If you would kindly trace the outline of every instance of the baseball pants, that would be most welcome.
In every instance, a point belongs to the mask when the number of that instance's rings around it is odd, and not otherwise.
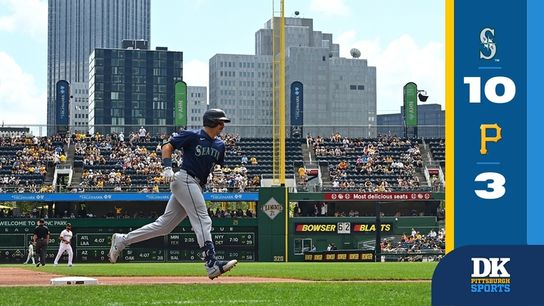
[[[36,264],[35,260],[34,256],[35,258],[35,256],[34,252],[30,253],[30,251],[27,256],[27,258],[25,262],[25,264],[29,263],[30,259],[32,262],[32,264]]]
[[[38,239],[36,242],[36,252],[35,250],[36,256],[36,262],[45,265],[46,256],[46,252],[48,243],[48,241],[44,239]]]
[[[54,264],[58,264],[58,262],[60,258],[65,251],[68,253],[68,265],[72,265],[73,257],[73,251],[71,245],[72,244],[61,242],[60,241],[59,249],[56,257],[54,261]]]
[[[197,179],[187,174],[186,170],[181,170],[175,174],[175,179],[170,185],[172,194],[168,202],[164,213],[154,222],[146,225],[127,234],[125,242],[128,245],[150,239],[155,237],[167,235],[187,216],[188,216],[199,245],[202,249],[205,241],[212,241],[211,232],[212,221],[208,214],[204,198],[202,189]]]

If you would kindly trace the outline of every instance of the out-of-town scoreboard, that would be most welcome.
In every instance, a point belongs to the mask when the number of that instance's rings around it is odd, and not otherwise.
[[[76,262],[107,262],[112,233],[126,233],[154,220],[93,219],[48,219],[45,223],[51,233],[47,253],[47,261],[53,260],[57,254],[59,242],[59,235],[69,221],[73,226],[74,237],[72,241]],[[132,245],[123,251],[118,262],[201,261],[199,247],[195,235],[187,221],[184,221],[169,234]],[[227,219],[223,220],[215,220],[212,230],[212,237],[216,245],[218,258],[229,258],[244,261],[255,261],[257,257],[257,233],[256,220],[252,219],[242,220]],[[30,219],[1,219],[0,224],[0,263],[17,263],[26,261],[28,251],[28,244],[32,241],[33,231],[36,226],[36,220]]]

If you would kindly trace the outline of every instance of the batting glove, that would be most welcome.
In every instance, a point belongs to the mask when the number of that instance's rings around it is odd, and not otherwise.
[[[164,167],[163,171],[163,175],[165,183],[169,183],[173,181],[174,175],[174,171],[173,173],[172,167]]]

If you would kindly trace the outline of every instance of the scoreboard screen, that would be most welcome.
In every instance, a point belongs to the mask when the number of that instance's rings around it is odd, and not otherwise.
[[[185,226],[181,225],[175,228],[170,234],[130,245],[124,250],[117,262],[154,262],[201,261],[201,254],[196,237],[190,226]],[[117,222],[115,227],[102,226],[98,221],[95,228],[89,225],[77,226],[77,219],[68,220],[74,225],[74,235],[72,241],[72,247],[74,251],[74,262],[108,262],[108,254],[113,233],[127,233],[141,225],[119,226],[123,222]],[[253,226],[220,226],[212,228],[212,237],[216,246],[216,256],[220,259],[236,259],[240,261],[257,261],[257,225]],[[28,245],[32,238],[35,225],[30,219],[27,224],[20,222],[16,225],[0,228],[0,263],[20,263],[26,260],[28,252]],[[68,221],[64,220],[55,222],[51,221],[47,225],[51,233],[46,258],[48,263],[52,263],[58,250],[59,241],[59,235]],[[67,263],[67,255],[65,253],[59,263]]]

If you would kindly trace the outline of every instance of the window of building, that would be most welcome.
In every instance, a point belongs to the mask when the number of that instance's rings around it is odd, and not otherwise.
[[[364,90],[364,85],[358,85],[357,88],[359,90]]]
[[[350,90],[356,90],[357,88],[357,86],[355,85],[350,85]]]

